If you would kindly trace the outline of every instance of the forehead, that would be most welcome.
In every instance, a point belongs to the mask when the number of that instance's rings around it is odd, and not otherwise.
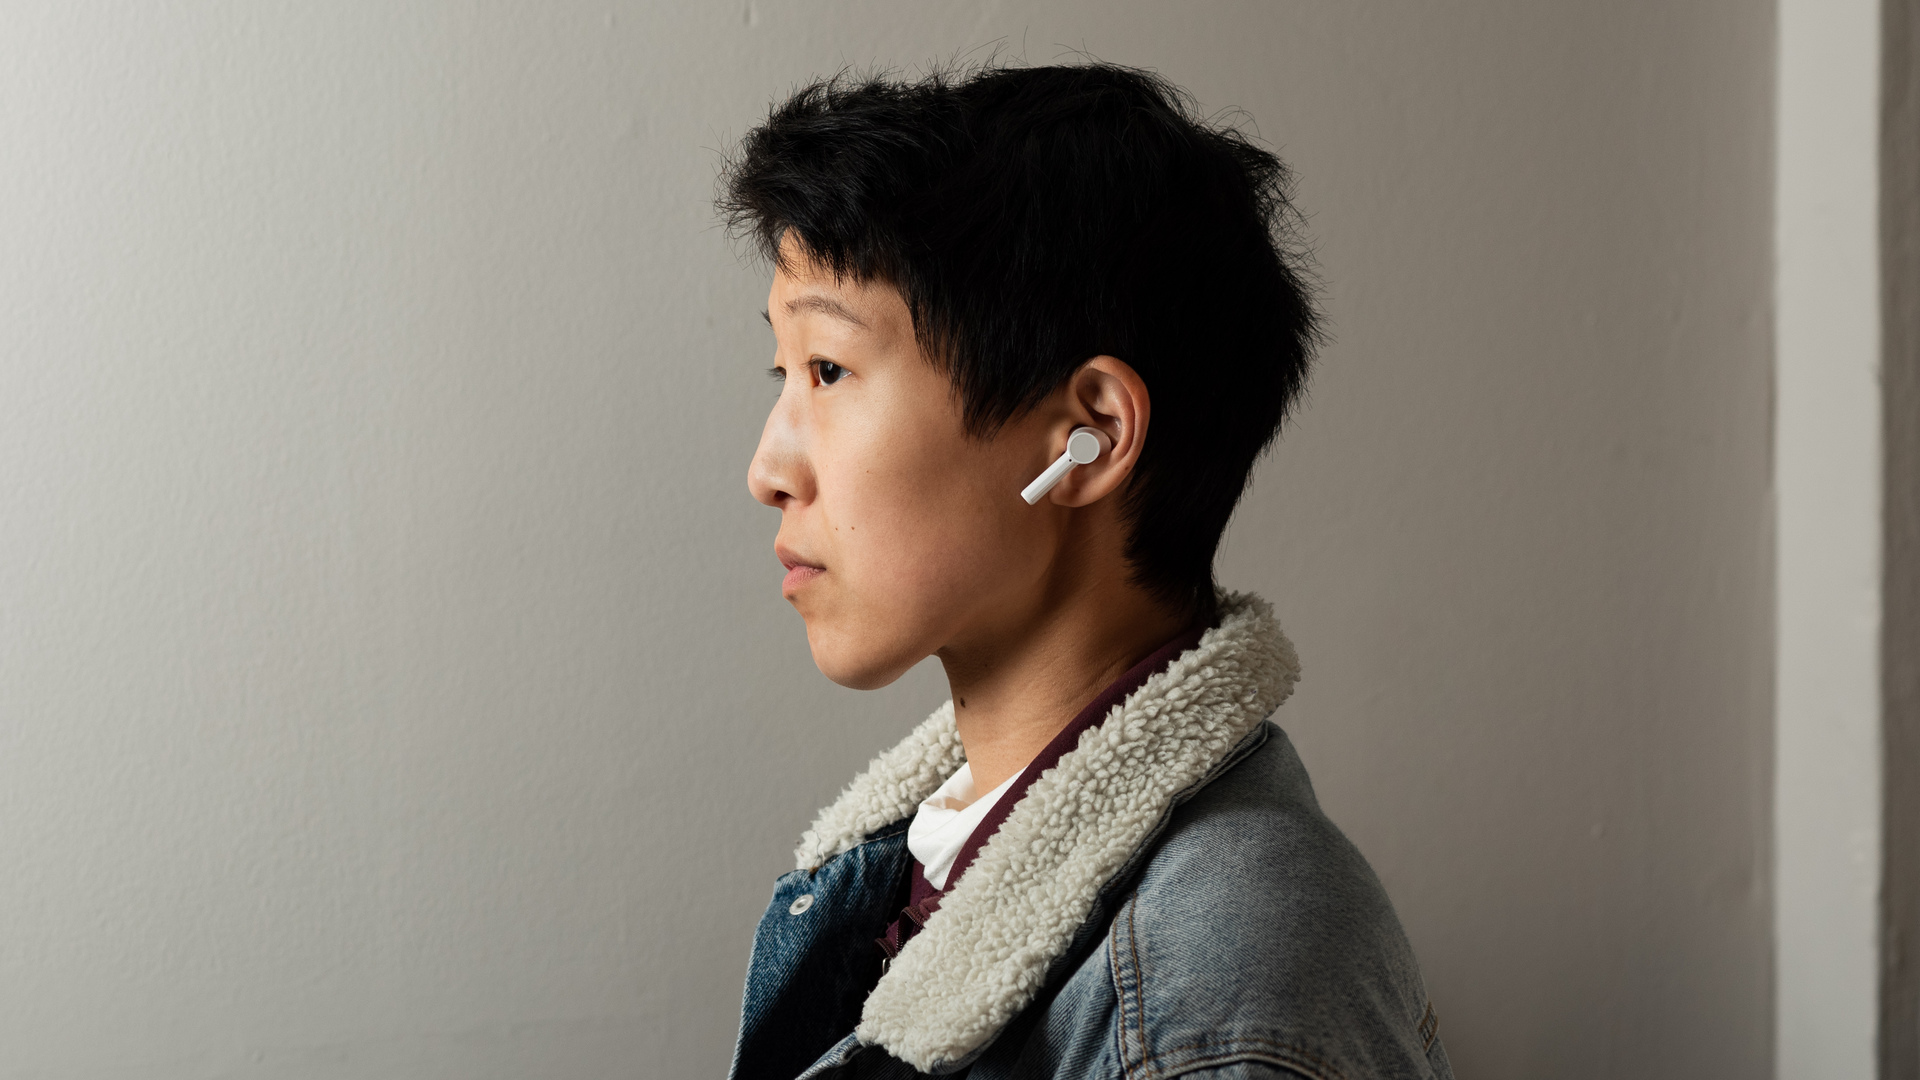
[[[809,320],[838,324],[837,329],[888,337],[896,336],[903,328],[911,334],[911,317],[900,291],[889,283],[836,277],[831,270],[810,259],[791,238],[783,241],[781,265],[777,265],[769,295],[769,317],[777,324],[784,320]]]

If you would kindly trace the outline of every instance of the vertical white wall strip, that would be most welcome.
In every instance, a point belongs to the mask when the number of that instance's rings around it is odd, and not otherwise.
[[[1878,157],[1880,9],[1876,0],[1780,0],[1776,245],[1776,379],[1777,606],[1775,848],[1777,1073],[1782,1080],[1868,1080],[1876,1075],[1881,821],[1881,718],[1879,681],[1881,485]]]

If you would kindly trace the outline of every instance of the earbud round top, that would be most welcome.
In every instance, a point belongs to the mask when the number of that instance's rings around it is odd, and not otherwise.
[[[1075,464],[1082,465],[1091,463],[1096,460],[1101,451],[1101,441],[1093,428],[1081,427],[1072,432],[1067,444],[1066,453]]]
[[[1096,428],[1078,427],[1070,434],[1066,451],[1022,491],[1022,498],[1031,506],[1049,491],[1074,467],[1090,463],[1097,459],[1103,448],[1102,437]]]

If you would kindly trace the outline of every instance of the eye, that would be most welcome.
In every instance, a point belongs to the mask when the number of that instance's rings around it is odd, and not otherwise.
[[[846,374],[846,369],[838,364],[826,360],[816,359],[810,362],[814,368],[816,377],[821,385],[832,385],[838,381]]]

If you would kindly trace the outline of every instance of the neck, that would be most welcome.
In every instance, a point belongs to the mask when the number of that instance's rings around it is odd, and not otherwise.
[[[1080,711],[1114,680],[1187,627],[1189,620],[1163,606],[1135,585],[1111,581],[1066,587],[1009,626],[999,624],[970,643],[953,645],[938,651],[951,687],[957,731],[970,767],[976,791],[989,791],[1026,766]]]

